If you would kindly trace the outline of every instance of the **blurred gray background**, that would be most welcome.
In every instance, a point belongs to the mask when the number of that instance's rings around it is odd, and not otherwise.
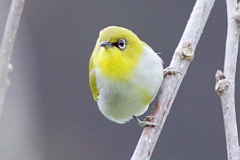
[[[25,6],[20,24],[12,57],[13,71],[11,75],[11,85],[8,91],[3,113],[0,120],[0,160],[123,160],[130,159],[142,131],[134,119],[125,125],[117,124],[106,119],[100,112],[92,97],[88,83],[88,62],[100,30],[110,25],[122,26],[132,30],[144,41],[150,45],[157,52],[161,52],[166,68],[170,62],[175,49],[181,37],[195,2],[194,0],[186,0],[170,1],[166,0],[154,1],[122,1],[94,0],[90,1],[76,0],[41,1],[37,0],[27,0]],[[226,8],[224,0],[216,0],[215,4],[196,50],[196,55],[181,86],[152,157],[153,160],[227,160],[222,111],[220,100],[214,90],[216,70],[223,68],[226,33]],[[0,0],[0,34],[1,40],[10,4],[10,0]],[[238,73],[236,79],[236,100],[238,121],[240,124],[239,111],[240,78]],[[149,112],[139,118],[143,119]]]

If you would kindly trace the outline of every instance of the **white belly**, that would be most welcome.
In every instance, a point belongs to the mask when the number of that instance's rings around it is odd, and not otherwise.
[[[157,93],[162,82],[163,76],[163,72],[162,61],[155,52],[150,49],[145,47],[146,51],[143,55],[136,69],[134,70],[132,78],[127,81],[123,83],[117,82],[113,82],[107,78],[102,76],[100,72],[96,69],[96,77],[99,94],[98,100],[97,102],[100,110],[104,116],[113,121],[119,123],[124,123],[133,118],[133,116],[137,116],[141,115],[147,111],[149,104],[155,97]],[[146,97],[152,99],[146,103]]]

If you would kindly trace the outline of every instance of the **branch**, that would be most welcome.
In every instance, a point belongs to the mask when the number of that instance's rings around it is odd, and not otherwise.
[[[2,111],[6,93],[8,87],[10,82],[9,83],[8,76],[8,72],[12,70],[12,65],[11,67],[10,60],[14,42],[15,41],[15,37],[18,27],[20,19],[24,4],[25,0],[13,0],[11,5],[5,28],[2,42],[1,46],[0,55],[0,117],[2,112]]]
[[[226,0],[227,8],[228,26],[226,43],[225,56],[224,69],[224,73],[218,70],[216,74],[216,84],[215,89],[220,97],[222,105],[224,122],[225,130],[226,142],[227,148],[228,160],[239,160],[240,156],[238,136],[236,117],[235,106],[235,79],[237,59],[238,50],[239,36],[239,25],[240,19],[239,21],[240,13],[239,4],[237,4],[237,0]]]
[[[182,74],[172,74],[166,77],[163,82],[160,89],[160,93],[157,101],[153,108],[152,115],[155,117],[150,121],[159,125],[155,127],[145,127],[133,154],[131,160],[140,160],[144,159],[145,160],[150,159],[152,153],[157,141],[170,110],[181,83],[185,75],[189,65],[194,56],[194,52],[203,30],[211,10],[215,1],[216,0],[198,0],[196,3],[181,39],[176,49],[171,62],[170,67]]]

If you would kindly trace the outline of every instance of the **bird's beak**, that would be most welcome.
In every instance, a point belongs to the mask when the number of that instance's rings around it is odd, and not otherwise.
[[[110,42],[108,41],[104,41],[100,43],[100,46],[110,47],[114,45]]]

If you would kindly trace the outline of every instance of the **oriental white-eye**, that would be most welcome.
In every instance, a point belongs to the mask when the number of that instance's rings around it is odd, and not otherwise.
[[[96,101],[101,112],[106,118],[117,123],[124,123],[136,116],[141,115],[146,112],[150,104],[157,94],[163,79],[163,67],[161,58],[157,55],[149,45],[139,39],[136,34],[126,28],[115,26],[110,26],[100,31],[99,36],[89,62],[89,80],[90,86],[94,100]]]

